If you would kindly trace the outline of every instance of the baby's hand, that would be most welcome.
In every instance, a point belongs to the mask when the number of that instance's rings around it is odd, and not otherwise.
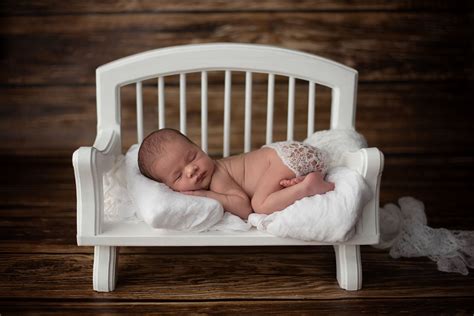
[[[182,191],[181,193],[188,195],[197,196],[207,197],[209,191],[207,190],[194,190],[190,191]]]
[[[280,185],[286,188],[297,184],[303,181],[305,177],[305,175],[303,176],[301,176],[290,179],[285,179],[280,181]]]

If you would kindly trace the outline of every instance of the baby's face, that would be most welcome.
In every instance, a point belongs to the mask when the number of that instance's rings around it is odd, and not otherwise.
[[[162,180],[167,185],[176,191],[186,191],[203,189],[208,190],[215,167],[214,161],[197,146],[188,142],[184,139],[179,138],[174,141],[170,141],[165,146],[165,152],[164,156],[156,160],[153,164],[153,174]]]

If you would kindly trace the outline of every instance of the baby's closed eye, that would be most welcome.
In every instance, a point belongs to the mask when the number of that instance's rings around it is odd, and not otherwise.
[[[188,163],[195,159],[197,154],[195,152],[190,154],[189,154],[187,158],[187,161]]]

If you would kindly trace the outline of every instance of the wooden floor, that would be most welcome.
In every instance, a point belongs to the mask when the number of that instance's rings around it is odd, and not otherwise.
[[[467,276],[437,271],[435,263],[426,258],[413,258],[391,259],[386,252],[369,247],[362,247],[363,274],[363,290],[348,293],[338,287],[335,276],[335,258],[332,247],[261,247],[151,248],[128,247],[120,249],[119,266],[119,278],[116,290],[111,293],[97,293],[92,290],[93,248],[76,246],[75,190],[72,166],[69,158],[5,157],[0,159],[3,168],[0,187],[0,314],[124,314],[155,313],[161,315],[181,313],[212,314],[310,314],[321,313],[342,314],[390,314],[394,313],[423,314],[472,314],[474,310],[474,270]],[[455,159],[447,172],[439,171],[439,163],[430,158],[430,162],[417,160],[421,167],[411,159],[400,157],[388,157],[382,190],[382,202],[394,201],[398,196],[410,194],[425,201],[430,226],[474,230],[472,208],[469,201],[473,186],[466,181],[473,176],[472,159]],[[443,186],[435,179],[439,177],[444,177]]]

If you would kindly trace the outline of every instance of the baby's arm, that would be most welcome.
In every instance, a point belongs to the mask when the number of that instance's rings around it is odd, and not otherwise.
[[[185,191],[184,193],[189,195],[202,196],[214,199],[220,202],[225,210],[242,218],[247,219],[249,214],[252,213],[252,210],[249,197],[243,191],[234,189],[230,189],[224,193],[220,193],[208,190]]]
[[[224,168],[218,165],[217,168],[213,175],[211,184],[210,185],[210,190],[201,190],[182,192],[187,194],[207,197],[212,198],[220,202],[223,206],[225,210],[242,218],[247,219],[248,215],[252,213],[252,209],[249,197]]]

